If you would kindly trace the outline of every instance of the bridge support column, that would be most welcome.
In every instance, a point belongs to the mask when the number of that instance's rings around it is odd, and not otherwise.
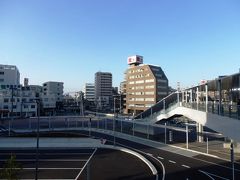
[[[197,141],[199,142],[203,142],[203,135],[202,137],[203,128],[202,124],[198,123],[197,124],[197,128],[196,126],[197,132]]]

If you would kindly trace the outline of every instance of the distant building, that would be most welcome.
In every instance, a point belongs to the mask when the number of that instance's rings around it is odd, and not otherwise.
[[[20,85],[20,75],[19,71],[17,67],[12,65],[1,65],[0,63],[0,85],[4,85],[8,86],[7,88],[10,86],[8,85],[13,85],[17,86]]]
[[[128,58],[129,67],[126,73],[126,106],[125,113],[132,114],[136,115],[144,111],[149,108],[168,95],[168,79],[163,71],[160,66],[151,65],[143,64],[143,57],[136,55],[137,56],[132,56]]]
[[[104,111],[108,111],[111,109],[112,103],[112,74],[108,72],[98,72],[96,73],[95,74],[95,100],[97,108],[97,110]]]
[[[83,94],[84,92],[84,97],[87,101],[91,102],[95,102],[95,85],[92,83],[87,83],[84,85]]]
[[[43,83],[43,91],[41,95],[42,103],[43,108],[46,113],[53,114],[56,109],[59,109],[63,102],[63,82],[56,82],[48,81],[50,82]]]
[[[17,88],[13,88],[9,87],[9,88],[0,89],[0,118],[8,118],[12,116],[15,117],[21,117],[36,116],[37,114],[37,105],[36,101],[35,92],[28,87],[23,87],[19,85]]]
[[[120,90],[119,94],[120,92],[121,102],[120,113],[124,112],[122,110],[126,109],[126,81],[124,81],[120,83]]]

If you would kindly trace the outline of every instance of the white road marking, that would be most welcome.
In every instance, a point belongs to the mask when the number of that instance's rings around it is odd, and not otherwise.
[[[150,153],[146,153],[147,155],[152,156],[154,155]]]
[[[78,179],[83,171],[86,167],[96,152],[97,150],[97,148],[96,148],[90,157],[81,170],[75,179],[75,180],[79,180]]]
[[[39,159],[39,162],[85,162],[89,160],[86,159]],[[17,162],[34,162],[37,160],[35,159],[16,159]],[[4,162],[8,160],[6,159],[0,159],[0,163],[2,161]]]
[[[53,153],[55,152],[51,153],[48,153],[40,152],[39,155],[89,155],[89,156],[93,153],[70,153],[72,152],[66,153]],[[15,153],[13,154],[17,156],[18,155],[32,155],[30,156],[35,155],[36,155],[36,153]],[[0,155],[10,155],[11,157],[12,154],[7,152],[5,153],[0,153]]]
[[[216,180],[212,177],[207,173],[203,171],[199,170],[198,171],[204,174],[210,178],[210,179],[214,180]]]
[[[153,158],[161,164],[163,172],[162,173],[162,180],[166,180],[165,179],[166,172],[165,167],[162,162],[153,156],[151,157]],[[137,152],[143,153],[144,154],[148,154],[146,152],[133,148],[126,145],[120,144],[122,143],[116,143],[122,146],[133,150]],[[159,179],[157,174],[156,180],[157,179]]]
[[[83,168],[37,168],[40,170],[80,170]],[[36,170],[36,168],[16,168],[14,169],[28,170]],[[0,168],[0,169],[4,169],[5,168]]]
[[[181,165],[181,166],[189,169],[190,167],[186,165]]]
[[[163,160],[164,158],[159,156],[156,158]]]
[[[176,164],[176,162],[171,160],[168,161],[171,163]]]
[[[211,177],[212,176],[225,180],[231,180],[226,178],[210,173],[205,171],[199,170],[198,171],[205,174],[205,175],[209,175],[207,176],[212,178],[211,179],[215,180],[213,179],[215,178]]]

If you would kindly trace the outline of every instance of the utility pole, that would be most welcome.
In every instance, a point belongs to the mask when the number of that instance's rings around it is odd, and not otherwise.
[[[39,134],[40,118],[40,99],[36,99],[37,105],[37,113],[38,117],[37,122],[37,139],[36,154],[36,167],[35,176],[35,180],[38,180],[38,171],[39,155]]]

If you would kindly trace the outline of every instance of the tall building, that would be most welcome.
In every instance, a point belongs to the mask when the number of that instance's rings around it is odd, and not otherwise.
[[[95,100],[97,108],[97,110],[104,111],[108,111],[111,109],[112,101],[112,74],[108,72],[98,72],[96,73],[95,74]]]
[[[19,71],[17,67],[12,65],[1,65],[0,63],[0,85],[8,85],[6,86],[13,85],[20,85],[20,75]]]
[[[143,64],[143,57],[136,55],[128,58],[129,67],[126,72],[126,106],[125,113],[130,114],[136,115],[144,111],[149,108],[155,104],[163,98],[168,95],[168,80],[166,76],[161,67],[153,65]]]
[[[83,90],[84,96],[84,98],[90,102],[95,102],[95,85],[92,83],[86,83],[84,86]]]

